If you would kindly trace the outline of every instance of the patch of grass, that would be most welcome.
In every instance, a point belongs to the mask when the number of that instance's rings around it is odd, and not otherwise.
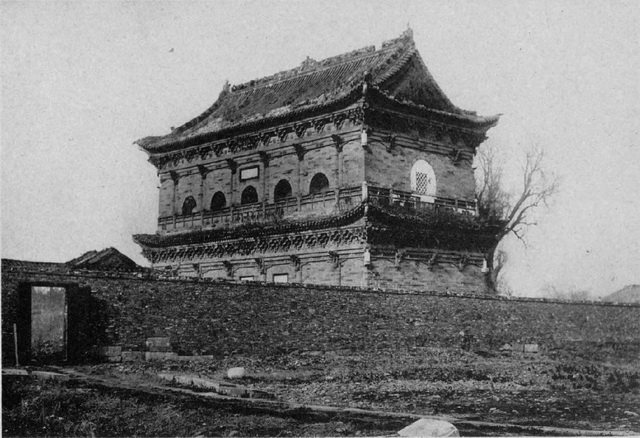
[[[151,402],[134,397],[123,397],[116,394],[105,394],[97,389],[81,388],[54,381],[32,381],[27,383],[3,382],[3,433],[7,436],[129,436],[133,435],[154,436],[184,436],[189,434],[193,428],[190,416],[171,403],[163,403]]]

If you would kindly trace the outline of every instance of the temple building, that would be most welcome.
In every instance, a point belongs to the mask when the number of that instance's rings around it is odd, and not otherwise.
[[[372,46],[320,61],[307,58],[299,67],[239,85],[225,85],[216,102],[202,114],[164,136],[147,137],[136,142],[150,156],[149,161],[157,168],[160,180],[158,231],[154,234],[133,236],[154,268],[173,270],[179,275],[245,280],[484,293],[483,260],[497,230],[477,217],[473,156],[490,128],[497,124],[499,116],[483,117],[456,107],[436,84],[415,47],[411,29],[398,38],[384,42],[378,50]]]

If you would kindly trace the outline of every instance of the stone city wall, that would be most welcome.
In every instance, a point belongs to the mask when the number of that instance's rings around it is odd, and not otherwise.
[[[69,315],[70,320],[79,317],[92,318],[88,324],[74,324],[92,331],[93,340],[102,345],[120,346],[124,350],[144,351],[146,338],[157,336],[169,337],[175,352],[186,355],[209,354],[219,356],[234,354],[271,355],[298,350],[311,351],[405,349],[416,346],[463,347],[471,349],[498,350],[507,343],[538,344],[543,355],[563,351],[590,357],[614,354],[637,358],[640,351],[640,305],[618,305],[602,303],[575,303],[529,299],[509,299],[489,296],[459,295],[429,292],[389,291],[329,286],[305,286],[292,284],[242,283],[146,278],[110,273],[51,273],[20,270],[2,267],[2,297],[3,363],[13,363],[12,327],[17,318],[17,291],[20,284],[35,282],[70,285],[69,299],[71,304],[77,291],[90,289],[91,297],[81,315]]]

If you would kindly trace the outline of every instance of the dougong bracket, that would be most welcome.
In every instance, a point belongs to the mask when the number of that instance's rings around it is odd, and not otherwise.
[[[431,257],[428,259],[427,264],[429,270],[432,270],[437,263],[438,259],[438,255],[437,253],[433,253]]]
[[[465,267],[469,261],[469,257],[465,255],[462,255],[459,260],[457,265],[459,270],[461,271],[464,270]]]
[[[226,271],[228,277],[233,277],[233,266],[231,262],[229,261],[223,261],[223,265]]]
[[[339,266],[339,255],[337,252],[333,251],[329,251],[328,253],[334,268],[340,267]]]
[[[395,262],[394,262],[396,269],[399,269],[401,263],[404,259],[406,255],[406,250],[402,249],[398,249],[395,253]]]
[[[256,263],[256,264],[261,275],[263,275],[266,273],[266,269],[264,263],[264,259],[262,258],[256,258],[254,259]]]
[[[296,255],[292,255],[291,254],[290,259],[294,267],[295,271],[300,271],[301,267],[301,262],[300,257],[299,257]]]

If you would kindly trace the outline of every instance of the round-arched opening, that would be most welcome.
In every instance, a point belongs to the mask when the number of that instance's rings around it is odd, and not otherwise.
[[[226,197],[220,190],[213,195],[211,202],[211,210],[213,211],[217,211],[222,209],[226,207]]]
[[[256,189],[252,186],[247,186],[243,191],[241,197],[241,203],[242,205],[246,204],[257,203],[258,201],[258,195]]]
[[[414,193],[425,196],[436,196],[436,179],[434,169],[424,160],[418,160],[412,167],[410,176],[411,182],[411,188]]]
[[[288,198],[292,196],[292,190],[291,186],[287,180],[283,179],[277,183],[274,192],[274,199],[276,202],[283,199]]]
[[[197,205],[195,200],[193,196],[188,196],[184,201],[182,207],[182,215],[187,215],[192,214],[193,210],[195,209]]]
[[[312,179],[310,183],[309,194],[315,194],[327,191],[329,190],[329,182],[326,176],[322,173],[317,173]]]

